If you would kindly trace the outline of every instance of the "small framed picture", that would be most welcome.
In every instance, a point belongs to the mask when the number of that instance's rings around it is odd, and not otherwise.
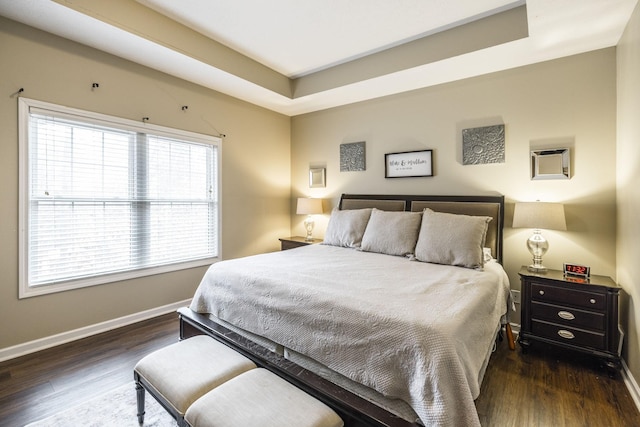
[[[391,153],[385,154],[385,178],[412,177],[429,177],[433,176],[433,169],[432,150],[422,150],[420,151],[415,151],[396,153]]]
[[[326,185],[325,179],[326,179],[326,168],[309,168],[309,188],[324,188]]]
[[[531,151],[531,180],[537,180],[562,179],[570,179],[570,148],[560,148],[556,149],[537,150]]]

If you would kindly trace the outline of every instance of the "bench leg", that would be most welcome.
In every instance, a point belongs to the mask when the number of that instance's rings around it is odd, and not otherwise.
[[[137,381],[136,382],[137,407],[138,413],[137,412],[138,421],[139,425],[143,425],[144,421],[145,409],[145,390],[143,386]]]

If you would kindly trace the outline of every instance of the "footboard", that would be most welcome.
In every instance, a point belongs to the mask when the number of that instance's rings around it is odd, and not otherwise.
[[[204,315],[195,312],[186,307],[178,310],[180,321],[180,339],[202,334],[210,336],[227,345],[250,359],[259,366],[268,369],[332,408],[338,413],[343,420],[346,427],[418,427],[418,424],[412,423],[402,419],[372,403],[328,381],[314,373],[297,365],[281,356],[214,322]]]

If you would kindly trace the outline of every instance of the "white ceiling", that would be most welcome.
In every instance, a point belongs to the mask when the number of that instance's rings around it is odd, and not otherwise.
[[[241,73],[235,73],[185,52],[177,38],[175,44],[146,36],[94,13],[80,13],[82,0],[0,0],[0,15],[139,63],[284,114],[295,115],[539,62],[616,45],[638,0],[527,0],[528,37],[425,63],[374,75],[364,75],[337,86],[310,92],[302,96],[289,96]],[[121,2],[135,2],[153,10],[272,69],[285,80],[312,77],[332,68],[452,28],[524,4],[521,0],[246,0],[117,0]]]
[[[379,51],[417,38],[475,17],[519,3],[514,0],[403,0],[399,1],[379,0],[303,0],[253,1],[190,0],[177,2],[173,0],[136,0],[151,8],[186,25],[203,34],[228,46],[289,77],[294,78]]]

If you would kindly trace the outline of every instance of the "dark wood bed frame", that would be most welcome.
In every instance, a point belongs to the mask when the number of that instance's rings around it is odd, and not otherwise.
[[[257,365],[270,370],[334,409],[344,421],[346,427],[416,427],[420,425],[402,419],[382,408],[335,384],[244,337],[214,322],[205,315],[197,313],[185,307],[178,310],[180,322],[180,338],[184,339],[197,335],[206,335],[211,336],[254,361]],[[434,210],[455,213],[466,213],[472,215],[482,214],[485,205],[495,205],[493,228],[495,234],[494,257],[502,263],[502,233],[504,217],[504,196],[434,196],[376,195],[360,195],[342,194],[339,209],[354,209],[364,207],[376,207],[380,209],[414,211],[423,209],[427,206]],[[455,204],[463,209],[451,208]],[[481,210],[476,210],[479,205]]]

